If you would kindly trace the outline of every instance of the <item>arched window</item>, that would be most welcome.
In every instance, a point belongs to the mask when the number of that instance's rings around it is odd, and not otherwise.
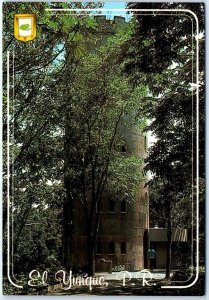
[[[123,242],[121,244],[121,254],[126,254],[126,244],[127,243]]]
[[[147,149],[147,138],[148,137],[144,136],[144,146],[145,152]]]
[[[148,201],[148,193],[146,191],[145,196],[145,205]]]
[[[124,213],[127,211],[126,205],[126,201],[123,199],[121,202],[121,212]]]
[[[127,149],[126,151],[126,144],[124,143],[121,147],[121,151],[122,153],[126,153]]]
[[[116,208],[116,203],[113,199],[109,199],[108,208],[109,212],[115,212]]]
[[[110,241],[109,244],[109,250],[108,248],[109,252],[108,250],[109,254],[115,254],[115,245],[114,241]]]
[[[101,241],[98,241],[97,244],[96,253],[98,254],[102,254],[103,251],[101,250],[103,250],[102,247],[103,249]]]

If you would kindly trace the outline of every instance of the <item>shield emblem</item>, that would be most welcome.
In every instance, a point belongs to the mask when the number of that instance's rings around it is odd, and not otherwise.
[[[33,40],[36,36],[36,15],[34,14],[16,14],[14,17],[14,35],[16,39],[21,41],[25,42]]]

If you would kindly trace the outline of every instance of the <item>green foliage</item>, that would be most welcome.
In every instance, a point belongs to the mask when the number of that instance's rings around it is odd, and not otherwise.
[[[87,18],[89,19],[86,19],[86,27],[89,28],[96,28],[98,25],[95,19],[91,18]]]
[[[120,199],[123,198],[128,202],[135,202],[136,198],[139,188],[139,184],[144,178],[141,171],[143,160],[135,156],[128,156],[124,157],[123,155],[118,156],[113,162],[110,166],[109,171],[107,186],[107,190],[108,190],[110,194],[117,195],[113,197]]]
[[[170,197],[170,202],[175,203],[183,199],[187,199],[188,204],[191,200],[191,194],[193,189],[192,182],[194,179],[193,169],[196,165],[195,161],[196,111],[196,90],[191,86],[195,81],[195,69],[196,57],[191,54],[196,53],[195,44],[195,37],[191,35],[191,31],[188,23],[190,19],[180,18],[183,25],[179,25],[179,17],[173,16],[169,17],[163,17],[157,14],[144,18],[135,15],[136,22],[130,48],[127,54],[127,61],[125,65],[126,71],[132,75],[133,85],[140,80],[139,72],[146,74],[146,82],[148,86],[150,97],[145,97],[142,109],[151,121],[151,123],[146,130],[151,130],[156,139],[155,144],[149,149],[149,156],[147,160],[147,167],[153,174],[154,185],[159,180],[160,195],[164,195],[165,190],[169,191]],[[199,126],[200,130],[199,140],[201,145],[199,153],[203,153],[204,129],[204,118],[202,114],[204,113],[204,87],[203,73],[200,73],[200,122]],[[146,9],[147,8],[160,9],[183,8],[182,4],[153,4],[137,3],[133,7]],[[200,4],[185,5],[185,9],[190,9],[196,13],[200,19],[200,31],[203,32],[203,20],[202,15],[203,6]],[[203,54],[204,37],[200,41],[200,49],[201,57]],[[200,154],[200,165],[204,164],[203,154]],[[200,69],[204,71],[204,66],[201,64]],[[204,173],[201,171],[200,176],[204,178]],[[135,53],[135,56],[129,57]],[[183,218],[181,223],[184,224]]]
[[[149,150],[146,169],[151,171],[153,175],[150,185],[150,192],[151,224],[168,228],[168,240],[172,241],[171,227],[191,228],[192,220],[194,221],[197,207],[195,206],[196,184],[196,175],[200,180],[200,194],[204,189],[204,93],[204,65],[202,61],[204,54],[204,36],[199,40],[200,52],[199,111],[199,158],[200,172],[198,176],[194,171],[196,167],[196,122],[197,118],[196,111],[197,106],[196,97],[197,91],[194,85],[196,81],[196,38],[191,32],[191,19],[175,15],[165,17],[157,14],[144,17],[135,15],[136,21],[130,47],[127,52],[127,59],[123,69],[132,77],[132,84],[136,85],[141,81],[143,74],[149,89],[149,97],[145,97],[143,108],[146,116],[150,119],[151,123],[146,130],[150,130],[157,140]],[[197,15],[200,26],[200,32],[204,35],[204,8],[203,4],[155,3],[136,3],[130,4],[132,8],[148,9],[189,9]],[[201,233],[199,237],[202,244],[201,249],[201,256],[204,257],[202,236],[204,231],[204,217],[201,212]],[[202,207],[204,201],[203,199],[198,203]],[[196,223],[194,223],[192,230],[196,231]],[[169,273],[169,259],[166,272]]]
[[[9,49],[15,49],[14,66],[14,100],[10,104],[10,130],[14,132],[10,147],[13,165],[11,169],[14,174],[11,178],[14,225],[14,262],[18,272],[23,271],[27,272],[33,268],[47,268],[60,262],[62,238],[65,242],[65,230],[72,219],[71,211],[63,221],[61,213],[64,202],[70,205],[72,200],[88,202],[87,214],[93,222],[97,202],[101,201],[102,193],[109,184],[115,193],[121,185],[121,193],[127,193],[129,202],[133,200],[138,185],[142,179],[142,161],[133,156],[123,157],[116,149],[124,139],[123,129],[133,125],[142,129],[145,125],[145,119],[140,112],[141,100],[147,93],[147,88],[142,84],[135,88],[130,87],[129,79],[122,74],[123,54],[132,31],[131,26],[127,24],[108,40],[97,34],[100,28],[92,15],[69,14],[65,15],[44,10],[55,6],[63,8],[92,8],[102,5],[91,3],[62,3],[58,4],[40,3],[5,3],[4,8],[4,43],[4,54]],[[33,42],[21,43],[13,38],[13,12],[26,14],[29,10],[32,14],[38,11],[37,36]],[[6,100],[6,55],[4,55],[4,98]],[[5,130],[7,122],[6,104],[5,100],[3,123]],[[6,155],[6,131],[4,131],[4,155]],[[87,200],[87,193],[91,190],[91,197]],[[6,202],[4,202],[4,217],[6,214]],[[6,218],[4,218],[4,230],[6,225]],[[6,185],[3,190],[6,196]],[[71,233],[67,230],[68,238]],[[118,182],[114,177],[118,175]],[[110,177],[114,178],[110,183]]]
[[[62,227],[60,223],[61,209],[57,209],[56,207],[49,206],[42,204],[37,204],[37,207],[33,204],[26,222],[22,233],[22,237],[19,242],[16,254],[14,258],[14,262],[16,267],[16,272],[28,272],[28,270],[36,269],[43,270],[43,271],[47,268],[53,268],[53,264],[58,266],[60,264],[58,255],[61,255]],[[54,195],[51,192],[50,195]],[[46,196],[45,201],[46,202],[47,198]]]

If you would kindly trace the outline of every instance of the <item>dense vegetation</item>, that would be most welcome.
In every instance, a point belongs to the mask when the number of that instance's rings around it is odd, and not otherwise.
[[[143,175],[141,171],[142,160],[133,155],[125,157],[120,149],[124,141],[124,128],[135,126],[143,129],[146,123],[144,117],[138,113],[141,107],[141,99],[148,93],[143,83],[135,87],[130,86],[128,76],[124,76],[119,60],[125,42],[129,38],[132,31],[132,25],[124,23],[117,29],[113,23],[109,29],[98,23],[92,16],[76,14],[62,15],[52,13],[46,14],[43,10],[49,6],[45,3],[32,5],[14,4],[5,5],[4,36],[4,51],[14,49],[15,56],[13,65],[12,50],[10,54],[10,70],[14,70],[14,89],[11,85],[11,95],[14,90],[14,100],[10,104],[10,132],[14,132],[10,135],[11,166],[10,171],[12,175],[10,182],[14,233],[13,243],[15,272],[23,272],[38,268],[48,268],[52,260],[54,264],[70,267],[67,246],[68,240],[75,231],[73,216],[73,207],[78,200],[86,215],[89,273],[94,274],[94,252],[98,221],[95,208],[101,204],[104,189],[121,196],[126,195],[127,201],[133,201]],[[38,36],[34,41],[26,43],[17,42],[13,37],[12,26],[14,13],[28,11],[29,7],[33,13],[39,11],[37,27]],[[4,129],[7,125],[6,96],[6,54],[4,60],[5,88]],[[4,235],[6,239],[6,216],[7,206],[4,201]],[[8,131],[4,130],[5,154],[6,154],[6,135]],[[8,193],[5,179],[4,194]],[[64,8],[72,5],[60,4]],[[5,262],[6,260],[6,242],[5,244]]]
[[[75,232],[73,210],[76,201],[80,201],[86,216],[88,247],[88,271],[91,276],[94,272],[94,252],[98,221],[95,208],[101,205],[104,189],[121,196],[126,194],[129,202],[134,200],[138,185],[144,178],[142,172],[143,160],[133,155],[125,157],[119,150],[124,140],[124,130],[128,127],[137,125],[141,131],[151,130],[157,139],[155,144],[150,149],[145,171],[151,171],[153,175],[150,185],[151,224],[168,228],[168,239],[170,243],[168,249],[167,278],[170,274],[170,256],[172,240],[172,228],[177,227],[190,229],[193,223],[192,236],[195,240],[196,223],[194,218],[196,209],[195,199],[197,175],[200,183],[200,209],[204,207],[204,25],[202,5],[186,5],[185,7],[195,12],[199,17],[201,38],[191,34],[191,20],[184,16],[180,21],[177,15],[171,17],[156,15],[143,17],[135,14],[130,22],[117,26],[112,23],[111,28],[95,18],[88,12],[81,14],[46,13],[44,9],[51,7],[69,8],[97,8],[102,4],[88,3],[55,4],[39,3],[28,4],[8,3],[4,6],[3,39],[4,93],[3,98],[4,110],[3,114],[4,142],[3,149],[5,159],[7,148],[7,75],[6,52],[10,50],[10,71],[11,77],[10,94],[14,96],[10,101],[10,149],[11,153],[10,166],[10,210],[13,215],[13,229],[14,273],[19,275],[35,268],[42,270],[60,267],[70,267],[67,246],[70,238]],[[13,18],[15,13],[26,13],[30,10],[32,14],[38,12],[37,37],[34,41],[23,43],[13,39]],[[199,84],[200,100],[199,144],[200,172],[196,175],[196,85],[196,37],[200,40],[200,80]],[[4,271],[6,271],[7,207],[6,196],[8,192],[7,187],[6,158],[4,164],[4,202],[3,206],[4,262]],[[180,4],[147,4],[129,3],[128,8],[185,8]],[[201,260],[204,264],[204,215],[200,215],[200,232]],[[147,127],[147,119],[152,123]]]
[[[204,44],[204,4],[171,4],[129,3],[127,8],[136,9],[155,9],[151,15],[143,16],[135,12],[136,25],[132,40],[132,44],[128,52],[129,61],[126,65],[125,69],[128,74],[133,74],[133,84],[137,84],[140,79],[139,73],[144,78],[149,88],[150,94],[144,101],[144,111],[152,122],[146,130],[151,130],[156,138],[156,142],[150,149],[147,161],[147,170],[151,171],[153,175],[150,185],[150,207],[152,225],[157,225],[168,228],[168,239],[170,243],[167,256],[167,277],[169,277],[170,269],[170,261],[172,238],[172,228],[179,227],[192,229],[190,246],[196,248],[196,231],[199,226],[200,232],[199,240],[200,246],[200,259],[204,265],[204,215],[200,213],[198,227],[196,218],[197,206],[204,212],[204,179],[205,175],[204,162]],[[179,9],[188,10],[180,19],[176,14],[165,16],[166,12],[157,12],[156,9]],[[193,12],[198,17],[199,33],[197,33],[197,25],[195,19],[190,20]],[[197,91],[197,53],[199,57],[198,63],[199,67],[198,74],[199,78]],[[199,157],[198,161],[199,167],[197,172],[197,150]],[[198,192],[199,202],[195,201]],[[198,130],[196,122],[199,117]],[[197,102],[197,93],[200,97]],[[199,45],[197,49],[197,38]]]

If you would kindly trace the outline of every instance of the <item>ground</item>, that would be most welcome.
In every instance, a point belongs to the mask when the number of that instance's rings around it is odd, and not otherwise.
[[[165,272],[160,270],[150,273],[147,269],[142,272],[124,272],[126,271],[119,272],[115,272],[111,274],[105,273],[97,273],[95,277],[103,277],[105,284],[102,286],[92,286],[92,290],[90,290],[89,286],[71,286],[71,288],[67,290],[60,289],[51,292],[51,295],[80,295],[78,296],[87,295],[138,295],[145,290],[152,290],[160,287],[165,277]]]
[[[10,289],[5,289],[4,294],[7,295],[51,295],[55,296],[76,295],[80,296],[89,295],[129,295],[148,296],[146,295],[155,296],[201,296],[205,294],[205,273],[200,271],[198,281],[194,284],[192,284],[195,278],[193,277],[188,278],[185,272],[178,270],[172,270],[171,279],[165,279],[165,270],[155,270],[151,274],[148,269],[140,272],[126,272],[128,271],[114,272],[112,274],[104,273],[97,273],[94,278],[94,282],[91,282],[91,289],[90,286],[90,277],[83,277],[82,285],[77,284],[80,282],[75,282],[75,277],[71,276],[65,286],[58,282],[51,283],[51,285],[40,286],[36,288],[28,288],[27,284],[23,290],[14,291]],[[175,281],[177,285],[185,284],[189,286],[181,289],[175,288]],[[64,278],[59,278],[62,283]],[[169,286],[169,289],[164,287]]]

